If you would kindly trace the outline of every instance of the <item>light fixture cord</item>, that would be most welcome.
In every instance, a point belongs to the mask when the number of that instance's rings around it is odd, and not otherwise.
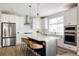
[[[31,18],[31,7],[33,6],[29,5],[29,15]]]
[[[39,15],[39,5],[41,4],[37,3],[37,18]]]

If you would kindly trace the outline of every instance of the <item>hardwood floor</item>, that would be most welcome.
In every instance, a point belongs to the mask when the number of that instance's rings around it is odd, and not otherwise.
[[[17,45],[17,46],[8,47],[0,48],[0,56],[36,56],[29,50],[21,48],[21,45]]]
[[[0,48],[0,56],[37,56],[35,55],[28,49],[23,45],[24,46],[20,45],[16,45],[18,46],[14,46],[8,47]],[[57,50],[57,55],[60,56],[76,56],[76,53],[73,52],[68,50],[63,49],[58,47]]]
[[[57,47],[57,55],[60,56],[77,56],[77,53],[66,49],[60,48],[62,47]]]

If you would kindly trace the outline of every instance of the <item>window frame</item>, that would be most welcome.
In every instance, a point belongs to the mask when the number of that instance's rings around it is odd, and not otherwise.
[[[58,30],[58,24],[63,24],[63,34],[64,36],[64,16],[62,14],[61,16],[55,17],[48,19],[48,32],[50,33],[54,33],[53,32],[49,32],[49,26],[51,25],[55,25],[56,23],[57,27],[57,31],[56,34],[58,35],[60,34],[57,34]],[[63,22],[59,22],[52,24],[49,23],[50,21],[50,19],[52,19],[56,18],[58,22],[58,19],[60,17],[62,17],[63,18]],[[62,35],[62,34],[61,33],[61,35]]]

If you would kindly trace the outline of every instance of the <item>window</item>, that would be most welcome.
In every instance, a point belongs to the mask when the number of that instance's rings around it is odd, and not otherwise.
[[[53,24],[57,23],[57,22],[56,18],[52,18],[54,19],[50,19],[49,24]]]
[[[49,28],[49,32],[56,33],[57,31],[57,25],[53,24],[54,25],[50,25]]]
[[[57,17],[55,18],[49,19],[49,24],[48,22],[49,31],[48,29],[49,33],[53,33],[59,35],[63,35],[64,33],[64,24],[63,26],[64,22],[63,20],[64,20],[63,16],[59,17]]]

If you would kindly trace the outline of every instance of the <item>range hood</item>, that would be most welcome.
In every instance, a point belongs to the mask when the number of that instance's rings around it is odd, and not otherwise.
[[[29,25],[33,22],[32,21],[31,17],[27,15],[26,17],[25,15],[25,20],[24,25]]]

